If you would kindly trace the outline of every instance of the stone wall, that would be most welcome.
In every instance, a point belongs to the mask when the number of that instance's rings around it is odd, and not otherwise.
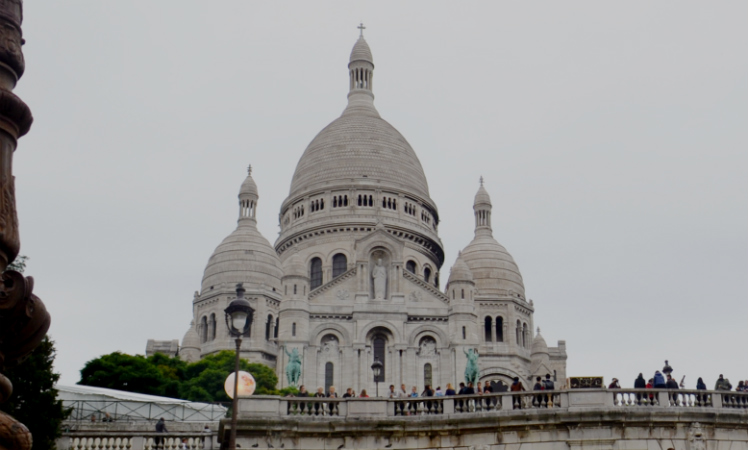
[[[748,394],[695,391],[628,390],[595,390],[553,391],[551,397],[539,392],[421,399],[381,399],[323,400],[268,397],[240,399],[237,443],[243,448],[325,449],[360,449],[575,450],[748,450]],[[219,430],[219,440],[228,433],[230,422],[224,419]]]

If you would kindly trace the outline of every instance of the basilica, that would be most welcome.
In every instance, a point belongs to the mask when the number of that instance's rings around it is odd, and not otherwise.
[[[182,341],[148,341],[147,353],[164,352],[191,361],[235,346],[224,321],[224,309],[236,295],[237,284],[241,283],[255,312],[250,338],[242,341],[241,356],[252,362],[260,362],[276,369],[280,388],[290,385],[285,369],[291,355],[298,354],[302,364],[299,383],[311,390],[330,387],[375,390],[371,366],[376,359],[384,365],[378,382],[395,385],[444,387],[464,381],[470,353],[478,354],[478,380],[506,386],[517,376],[527,385],[535,376],[549,374],[562,386],[566,377],[566,342],[558,341],[557,347],[549,347],[533,323],[534,303],[526,297],[522,276],[512,256],[494,237],[491,223],[492,203],[482,179],[474,199],[475,236],[459,254],[445,281],[440,273],[446,256],[439,235],[440,214],[430,195],[427,179],[416,153],[401,134],[381,117],[374,105],[374,64],[371,50],[362,34],[350,53],[348,104],[343,113],[315,136],[298,161],[287,198],[279,208],[280,234],[273,246],[257,229],[259,190],[249,171],[238,192],[238,227],[220,243],[206,264],[200,291],[196,292],[192,303],[194,319]]]

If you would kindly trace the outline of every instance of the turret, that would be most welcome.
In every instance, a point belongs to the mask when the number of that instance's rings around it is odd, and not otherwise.
[[[449,299],[449,313],[450,333],[454,338],[453,342],[461,344],[466,344],[475,345],[478,341],[478,329],[476,323],[477,318],[474,303],[475,285],[472,274],[469,268],[462,258],[462,254],[459,254],[450,272],[450,276],[446,288],[446,293]]]

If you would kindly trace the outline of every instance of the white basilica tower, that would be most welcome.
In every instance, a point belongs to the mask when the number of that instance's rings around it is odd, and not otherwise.
[[[565,380],[566,355],[564,342],[550,349],[540,335],[533,334],[533,302],[526,299],[522,277],[511,255],[494,239],[491,223],[491,201],[482,181],[475,199],[475,239],[459,254],[444,290],[440,290],[440,270],[444,262],[444,252],[438,232],[440,218],[419,159],[404,137],[380,116],[375,107],[373,89],[374,62],[370,48],[361,35],[350,54],[348,104],[339,118],[335,119],[311,141],[296,166],[289,194],[280,209],[280,234],[273,248],[256,229],[257,187],[249,174],[240,190],[238,227],[216,250],[206,266],[201,290],[193,300],[194,321],[178,350],[184,359],[193,360],[220,350],[234,348],[223,320],[223,310],[235,295],[235,285],[242,282],[256,313],[251,337],[243,342],[242,356],[254,362],[262,362],[276,369],[280,388],[289,385],[285,373],[289,353],[295,349],[302,358],[301,383],[313,392],[317,387],[374,391],[371,366],[376,358],[385,365],[381,383],[422,387],[428,383],[434,387],[464,381],[468,349],[478,351],[479,380],[509,383],[516,375],[527,382],[534,375],[550,373],[560,381]],[[149,348],[160,347],[154,340]]]

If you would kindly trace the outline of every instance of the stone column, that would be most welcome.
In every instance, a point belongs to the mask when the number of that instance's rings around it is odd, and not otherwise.
[[[20,244],[15,203],[14,182],[12,171],[13,154],[17,145],[17,139],[29,131],[33,118],[27,105],[12,92],[24,71],[25,65],[21,46],[23,42],[21,29],[22,13],[21,1],[7,0],[0,0],[0,265],[3,270],[18,255]]]

